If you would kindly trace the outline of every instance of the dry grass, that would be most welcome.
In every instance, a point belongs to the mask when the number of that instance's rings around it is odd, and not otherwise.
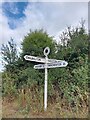
[[[47,111],[45,113],[43,110],[43,106],[41,110],[40,111],[38,106],[37,104],[35,109],[34,110],[32,105],[30,109],[28,112],[25,106],[23,106],[20,108],[19,104],[17,99],[10,101],[7,100],[7,98],[5,98],[2,103],[2,117],[5,118],[87,118],[88,114],[88,109],[89,108],[85,107],[79,109],[75,108],[70,108],[69,106],[69,108],[65,106],[61,107],[62,102],[58,103],[49,104],[48,107]]]

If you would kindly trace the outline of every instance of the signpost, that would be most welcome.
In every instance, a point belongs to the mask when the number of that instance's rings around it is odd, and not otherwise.
[[[63,60],[49,59],[48,60],[48,55],[50,52],[50,48],[48,47],[47,46],[44,50],[44,52],[45,58],[36,57],[34,56],[26,55],[24,56],[25,60],[37,62],[43,63],[45,64],[42,64],[34,65],[34,69],[45,69],[45,76],[44,89],[44,109],[46,112],[47,108],[47,86],[48,74],[48,70],[46,69],[51,68],[61,67],[65,67],[69,64],[67,62]]]

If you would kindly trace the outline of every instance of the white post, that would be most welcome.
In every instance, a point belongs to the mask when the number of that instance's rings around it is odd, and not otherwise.
[[[46,54],[45,61],[45,82],[44,86],[45,84],[44,89],[44,111],[48,110],[47,109],[47,81],[48,75],[47,68],[47,64],[48,58]]]

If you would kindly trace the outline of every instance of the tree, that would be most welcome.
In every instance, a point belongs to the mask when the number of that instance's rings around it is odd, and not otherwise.
[[[13,40],[12,37],[10,41],[8,41],[8,44],[4,45],[3,43],[1,49],[2,56],[5,66],[9,65],[7,66],[12,65],[16,62],[16,61],[18,57],[17,53],[17,49],[16,45]]]
[[[60,86],[58,87],[61,87],[63,92],[64,92],[65,97],[71,102],[75,102],[75,99],[82,99],[78,97],[81,95],[82,97],[83,98],[86,91],[88,91],[87,81],[88,79],[88,48],[88,35],[85,29],[84,25],[84,21],[82,21],[81,24],[81,26],[73,28],[72,27],[68,27],[65,32],[64,31],[60,37],[61,42],[62,40],[62,44],[58,44],[57,49],[58,47],[58,50],[56,55],[59,60],[61,58],[66,60],[67,62],[68,60],[68,65],[65,70],[65,75],[63,72],[62,74],[60,82]],[[62,69],[61,72],[63,71]],[[82,93],[83,90],[83,95]]]
[[[4,94],[10,95],[16,92],[16,84],[17,78],[15,73],[16,69],[16,66],[15,66],[18,59],[17,51],[17,47],[16,44],[15,44],[13,39],[11,38],[6,45],[2,44],[1,51],[4,64],[5,69],[2,75],[2,90]]]
[[[61,57],[67,60],[68,60],[69,64],[70,62],[73,63],[71,62],[75,63],[73,62],[79,62],[79,56],[82,56],[84,58],[87,54],[88,56],[88,34],[87,34],[84,26],[84,22],[86,21],[82,20],[81,23],[82,24],[78,27],[73,28],[69,27],[67,29],[64,33],[63,31],[63,34],[61,35],[60,36],[61,41],[63,41],[64,46],[59,44],[58,46],[58,50],[57,54],[59,56],[58,54],[61,54]],[[66,46],[64,42],[67,41],[66,44]]]
[[[30,54],[31,55],[43,57],[44,56],[43,52],[44,48],[48,46],[48,48],[49,46],[51,51],[50,52],[50,57],[53,56],[54,58],[55,50],[56,52],[55,47],[56,44],[53,40],[53,38],[48,36],[48,34],[41,29],[42,30],[35,30],[33,33],[32,31],[26,36],[25,37],[22,43],[22,48],[23,54]]]

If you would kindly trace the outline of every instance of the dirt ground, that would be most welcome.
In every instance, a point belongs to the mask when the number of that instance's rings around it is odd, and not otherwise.
[[[24,108],[19,109],[21,108],[18,106],[17,100],[10,101],[6,100],[5,99],[2,103],[2,117],[5,118],[87,118],[88,116],[88,108],[84,108],[80,110],[76,109],[78,110],[73,110],[65,108],[61,108],[59,104],[60,103],[56,103],[48,106],[48,108],[46,112],[44,110],[40,111],[36,110],[33,111],[31,110],[27,112],[28,111]]]

